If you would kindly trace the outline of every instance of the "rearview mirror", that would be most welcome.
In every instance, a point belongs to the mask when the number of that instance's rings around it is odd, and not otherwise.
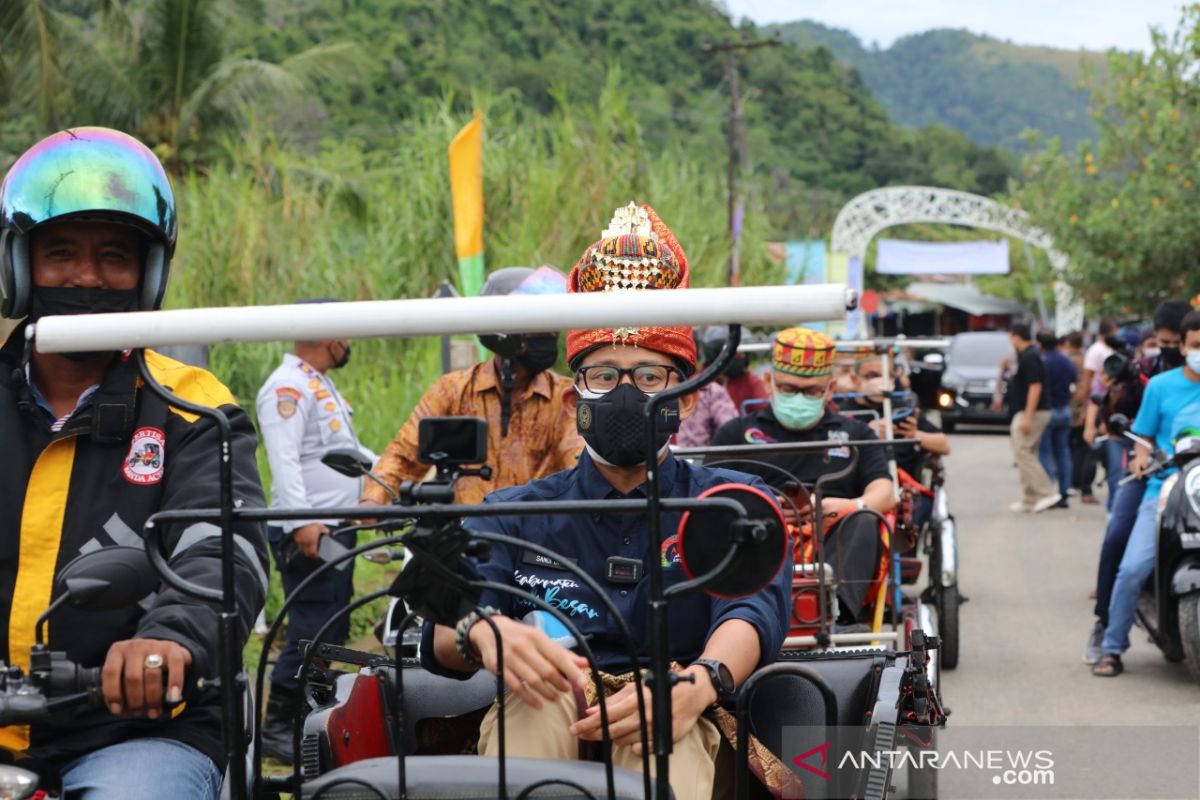
[[[68,602],[74,607],[100,611],[112,611],[132,606],[158,589],[160,581],[143,549],[134,547],[114,546],[102,548],[80,555],[65,566],[56,579],[61,593],[69,593]]]
[[[362,453],[354,449],[346,448],[328,451],[321,458],[321,463],[346,477],[357,478],[370,472],[372,464]]]
[[[684,514],[680,524],[678,542],[681,566],[690,580],[716,569],[732,548],[740,540],[738,553],[729,564],[702,587],[708,595],[725,598],[743,597],[760,591],[772,582],[786,560],[788,540],[781,511],[769,496],[756,488],[741,484],[723,484],[701,493],[698,498],[727,498],[737,501],[746,510],[747,518],[741,519],[734,512],[723,509],[690,510]]]

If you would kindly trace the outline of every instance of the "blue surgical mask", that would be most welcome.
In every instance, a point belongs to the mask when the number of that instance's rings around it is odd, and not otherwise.
[[[795,431],[800,431],[810,429],[818,423],[824,414],[825,404],[824,395],[816,398],[811,398],[801,393],[789,394],[783,394],[776,391],[772,395],[772,406],[775,417],[785,428]]]
[[[1186,365],[1195,373],[1200,374],[1200,350],[1191,349],[1186,352]]]

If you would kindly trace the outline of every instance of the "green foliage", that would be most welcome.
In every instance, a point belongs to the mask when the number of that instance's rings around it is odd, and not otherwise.
[[[1164,297],[1190,297],[1200,289],[1200,206],[1197,202],[1197,185],[1200,181],[1200,107],[1196,78],[1200,65],[1200,5],[1184,10],[1179,28],[1173,34],[1155,33],[1153,53],[1110,54],[1108,78],[1092,99],[1099,136],[1095,143],[1085,142],[1072,151],[1054,139],[1025,163],[1025,181],[1015,195],[1016,200],[1053,234],[1057,246],[1071,257],[1070,280],[1093,307],[1105,312],[1146,311]]]
[[[1014,148],[1020,147],[1022,133],[1030,127],[1072,143],[1093,136],[1096,129],[1088,113],[1087,93],[1079,87],[1089,69],[1102,74],[1105,62],[1101,53],[1019,45],[959,30],[943,29],[902,37],[885,50],[867,48],[851,33],[806,20],[779,25],[784,39],[805,47],[827,47],[841,63],[857,70],[893,121],[916,129],[937,124],[963,132],[971,141]]]

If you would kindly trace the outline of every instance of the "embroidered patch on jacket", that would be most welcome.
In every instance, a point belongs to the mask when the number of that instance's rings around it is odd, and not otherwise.
[[[276,389],[277,402],[276,406],[279,416],[286,419],[291,417],[296,413],[301,394],[298,390],[290,387],[282,387]]]
[[[661,545],[661,566],[666,567],[674,566],[680,563],[681,560],[678,543],[678,534],[674,534],[663,541]]]
[[[849,441],[849,432],[842,430],[830,430],[827,434],[829,442],[844,442]],[[831,448],[828,452],[828,457],[847,458],[851,458],[851,452],[849,448]]]
[[[130,450],[123,467],[123,475],[129,482],[140,485],[151,485],[159,483],[163,477],[165,465],[165,436],[162,430],[154,427],[143,427],[136,430],[132,437]]]

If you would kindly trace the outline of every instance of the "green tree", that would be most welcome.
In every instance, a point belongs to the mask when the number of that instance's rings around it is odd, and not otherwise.
[[[1103,311],[1147,311],[1156,301],[1169,296],[1191,297],[1200,287],[1200,206],[1197,202],[1200,164],[1200,5],[1184,9],[1178,29],[1170,33],[1154,31],[1152,53],[1109,54],[1109,75],[1092,96],[1092,112],[1100,133],[1096,142],[1084,142],[1072,153],[1055,140],[1026,161],[1023,181],[1014,200],[1055,237],[1056,246],[1072,259],[1068,279],[1093,307]]]

